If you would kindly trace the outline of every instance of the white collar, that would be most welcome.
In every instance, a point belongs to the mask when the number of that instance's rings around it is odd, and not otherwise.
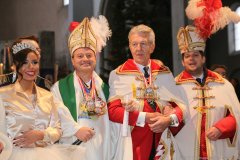
[[[74,77],[75,81],[74,79],[75,82],[73,83],[78,82],[76,84],[78,87],[77,88],[81,89],[80,84],[79,86],[78,80],[79,78],[75,70],[74,73],[73,72],[75,79]],[[90,86],[92,80],[91,79],[86,83],[84,83],[88,86]]]
[[[204,74],[202,73],[201,75],[197,77],[193,76],[194,79],[200,78],[202,81]]]
[[[134,61],[134,62],[141,72],[144,73],[144,72],[143,68],[147,66],[145,66],[144,66],[140,64],[139,64]],[[149,65],[146,65],[149,67],[148,72],[149,74],[151,70],[150,66],[150,63],[147,64]]]
[[[92,82],[91,78],[87,83],[84,83],[89,87],[91,84],[91,80]]]

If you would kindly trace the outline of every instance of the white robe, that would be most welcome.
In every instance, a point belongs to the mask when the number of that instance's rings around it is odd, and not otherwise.
[[[205,96],[215,96],[206,100],[206,106],[213,106],[216,108],[209,109],[207,110],[206,123],[206,130],[213,126],[216,122],[223,118],[225,114],[227,109],[230,110],[231,114],[236,118],[237,123],[237,127],[236,136],[232,144],[230,143],[229,138],[225,139],[221,139],[214,141],[210,141],[207,137],[206,140],[207,152],[209,160],[225,160],[227,159],[236,160],[238,155],[239,132],[240,124],[239,126],[240,110],[240,106],[232,86],[228,81],[224,79],[223,83],[215,82],[209,82],[207,87],[210,87],[210,90],[205,90]],[[200,151],[199,146],[199,140],[201,121],[201,114],[196,111],[193,107],[200,106],[199,101],[195,98],[197,95],[200,96],[198,91],[193,89],[197,85],[193,82],[186,82],[178,84],[178,86],[188,100],[189,114],[186,115],[185,124],[181,131],[175,136],[176,145],[178,146],[179,151],[178,160],[185,160],[189,159],[194,160],[198,160]],[[179,78],[177,76],[176,80]]]
[[[60,138],[60,143],[65,144],[71,144],[77,139],[74,135],[79,128],[83,127],[87,127],[94,128],[95,134],[90,140],[85,143],[83,142],[79,145],[74,153],[73,151],[73,159],[90,160],[110,160],[110,149],[111,151],[110,142],[110,126],[109,121],[108,112],[101,116],[97,120],[87,119],[83,119],[85,118],[78,119],[78,125],[74,124],[75,123],[67,107],[63,106],[59,108],[59,112],[61,121],[61,125],[63,130],[63,135],[61,139]],[[76,100],[77,115],[79,114],[79,110],[80,106],[79,105],[83,100],[83,94],[77,78],[76,72],[74,72],[73,75]],[[102,83],[101,79],[94,71],[93,76],[95,80],[96,89],[98,93],[102,100],[106,101],[104,94],[101,87]],[[59,89],[59,82],[56,82],[52,88],[51,91],[56,99],[62,101],[62,98]],[[83,155],[78,155],[80,151]],[[107,112],[107,105],[106,110]]]
[[[183,118],[185,115],[185,104],[182,98],[181,92],[177,88],[173,77],[171,71],[165,71],[167,72],[153,73],[153,81],[154,85],[158,87],[157,92],[159,98],[156,102],[162,111],[164,105],[170,101],[175,102],[181,109],[183,113]],[[109,101],[123,98],[124,95],[133,95],[133,89],[143,85],[141,81],[136,78],[139,73],[124,73],[117,74],[118,67],[110,73],[109,84],[110,88],[110,92]],[[122,133],[123,125],[119,123],[114,123],[113,122],[114,126],[111,133],[113,149],[113,153],[114,160],[128,160],[133,159],[132,145],[131,130],[130,126],[128,126],[128,136],[123,138]],[[170,143],[172,139],[166,137],[166,133],[163,133],[164,136],[161,139],[167,143]],[[139,111],[142,111],[143,107],[143,100],[139,100]],[[136,95],[139,95],[138,91],[136,91]],[[163,131],[167,133],[167,130]],[[137,97],[132,97],[135,98]],[[171,157],[166,157],[169,158]]]

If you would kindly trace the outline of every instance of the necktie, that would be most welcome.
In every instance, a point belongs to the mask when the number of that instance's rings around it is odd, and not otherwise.
[[[149,79],[148,81],[149,76],[150,76],[148,72],[149,68],[150,67],[146,66],[143,68],[144,72],[144,76],[147,80],[148,85],[149,83]],[[154,100],[147,100],[148,103],[155,112],[156,109],[156,102],[155,104]]]
[[[200,78],[196,78],[196,80],[198,83],[202,85],[202,79]]]
[[[155,156],[156,152],[155,147],[155,133],[153,133],[153,138],[151,151],[150,155],[149,159],[150,157],[150,160],[153,160]],[[150,76],[148,72],[149,68],[150,67],[146,66],[143,68],[144,72],[144,76],[147,80],[148,85],[149,83],[149,79],[148,81],[149,76]],[[154,111],[155,113],[156,109],[156,102],[155,104],[154,100],[147,100],[147,101],[150,106]]]
[[[144,76],[145,78],[149,78],[149,73],[148,72],[149,68],[150,67],[146,66],[143,68],[144,72]]]

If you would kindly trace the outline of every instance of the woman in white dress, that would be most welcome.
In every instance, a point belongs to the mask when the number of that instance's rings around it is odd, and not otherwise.
[[[39,66],[40,56],[35,47],[31,44],[16,41],[13,45],[11,51],[12,51],[13,59],[18,77],[17,81],[13,84],[6,86],[0,88],[0,104],[1,112],[5,113],[1,117],[0,133],[8,137],[12,145],[12,153],[9,159],[12,160],[50,160],[60,160],[65,159],[63,154],[61,154],[55,146],[54,143],[59,140],[61,136],[61,132],[57,109],[51,93],[35,85],[35,80],[39,72]],[[6,148],[8,151],[11,147],[8,142],[3,147],[2,154]],[[8,158],[7,156],[2,159]]]

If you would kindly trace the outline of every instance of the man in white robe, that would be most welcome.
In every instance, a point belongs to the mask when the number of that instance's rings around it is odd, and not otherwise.
[[[75,71],[71,74],[57,82],[56,82],[52,88],[52,92],[57,100],[62,101],[67,108],[63,106],[59,110],[63,135],[60,141],[62,143],[67,143],[80,145],[72,155],[71,159],[73,160],[78,159],[85,160],[110,160],[110,134],[109,119],[107,109],[106,101],[108,97],[108,88],[94,70],[96,65],[96,54],[100,53],[102,47],[106,45],[107,38],[111,35],[106,18],[103,16],[99,16],[99,19],[92,18],[90,21],[87,17],[79,24],[75,22],[70,26],[73,31],[70,33],[68,44],[72,61]]]
[[[174,134],[178,128],[182,124],[185,112],[182,97],[175,84],[175,82],[170,70],[159,60],[151,59],[149,58],[154,49],[155,45],[155,36],[153,31],[150,27],[143,25],[140,25],[133,27],[129,33],[129,47],[133,56],[133,59],[129,59],[124,63],[110,73],[109,83],[110,87],[110,97],[108,103],[108,109],[110,120],[116,123],[115,124],[113,130],[114,156],[115,160],[131,159],[136,160],[156,159],[160,157],[164,157],[167,153],[166,151],[163,155],[161,146],[168,140],[166,139],[160,142],[161,133],[170,126],[173,133]],[[166,106],[170,106],[175,108],[176,112],[170,115],[162,115],[163,111]],[[129,103],[124,101],[129,98]],[[130,114],[128,118],[126,118],[126,114]],[[123,124],[125,119],[127,124]]]
[[[239,130],[240,106],[232,85],[220,75],[207,69],[204,66],[206,59],[204,54],[205,46],[205,40],[201,38],[197,32],[195,27],[191,26],[184,27],[180,27],[177,37],[180,51],[182,55],[182,63],[185,69],[184,71],[175,78],[177,84],[182,93],[186,95],[189,112],[186,115],[185,124],[179,133],[174,137],[179,150],[177,159],[182,160],[190,159],[193,160],[205,159],[210,160],[225,160],[227,159],[236,160],[238,156]]]

